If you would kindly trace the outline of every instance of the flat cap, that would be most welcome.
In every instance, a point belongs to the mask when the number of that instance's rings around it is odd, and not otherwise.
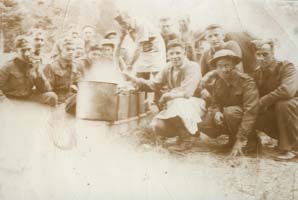
[[[32,48],[32,43],[30,39],[28,39],[30,38],[23,35],[19,35],[21,36],[17,36],[17,38],[15,40],[15,48],[28,49]]]
[[[274,41],[271,39],[257,39],[259,40],[255,40],[251,41],[252,44],[255,50],[272,50],[274,47]]]

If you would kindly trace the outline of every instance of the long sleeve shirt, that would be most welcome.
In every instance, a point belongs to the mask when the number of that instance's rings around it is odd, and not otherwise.
[[[167,88],[168,92],[177,93],[179,92],[182,96],[187,98],[193,96],[195,90],[200,80],[201,76],[200,69],[197,63],[187,60],[186,59],[184,63],[180,68],[176,69],[172,66],[170,62],[166,64],[168,65],[152,79],[148,80],[143,79],[139,79],[141,85],[140,89],[148,87],[152,90],[155,91],[160,90],[163,88]]]
[[[43,74],[37,74],[35,70],[37,69],[30,64],[31,63],[26,63],[17,58],[9,61],[0,68],[0,95],[4,95],[12,97],[24,97],[28,96],[32,94],[34,88],[40,92],[51,91],[50,85],[48,81]]]
[[[298,71],[296,67],[291,63],[286,61],[282,62],[276,61],[270,66],[263,70],[261,67],[257,67],[253,75],[255,79],[260,92],[262,105],[266,106],[270,106],[281,100],[286,100],[290,99],[294,97],[298,97]]]

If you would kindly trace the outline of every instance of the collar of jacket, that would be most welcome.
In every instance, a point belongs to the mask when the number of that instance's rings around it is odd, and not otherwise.
[[[186,58],[185,58],[182,64],[183,65],[179,67],[179,70],[183,70],[186,66],[187,65],[189,64],[189,60]],[[174,70],[175,67],[170,63],[169,69],[167,70],[171,71]]]
[[[72,67],[73,63],[74,62],[66,60],[62,58],[60,58],[59,61],[59,63],[62,69],[66,69],[67,67],[67,66],[71,65]]]
[[[256,71],[268,72],[272,74],[273,73],[275,72],[277,68],[280,64],[280,62],[279,62],[275,60],[276,61],[273,61],[270,65],[270,66],[264,68],[260,66],[257,66],[255,70]]]
[[[30,63],[25,62],[17,57],[14,59],[15,66],[17,67],[19,71],[24,72],[24,73],[30,69]]]

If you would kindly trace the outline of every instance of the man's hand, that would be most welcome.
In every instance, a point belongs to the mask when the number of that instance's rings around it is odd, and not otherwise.
[[[215,123],[218,125],[222,125],[223,123],[223,119],[224,117],[222,112],[216,112],[214,118]]]
[[[7,97],[5,95],[1,95],[0,93],[0,103],[4,103],[8,101],[9,101]]]
[[[159,101],[160,104],[164,104],[173,99],[173,95],[170,93],[166,93],[162,95]]]
[[[200,94],[201,98],[205,100],[208,100],[211,96],[209,92],[207,91],[209,90],[203,89]]]
[[[268,110],[268,106],[266,105],[265,104],[263,99],[262,97],[259,101],[259,112],[260,114],[264,113]]]
[[[78,88],[77,87],[76,85],[71,85],[70,88],[73,93],[77,93]]]
[[[205,85],[212,84],[209,82],[212,82],[212,78],[216,73],[216,71],[214,70],[212,71],[210,71],[203,76],[200,81],[199,85],[201,88],[205,88],[207,86]]]
[[[139,81],[138,78],[132,75],[130,75],[132,74],[127,71],[123,71],[122,73],[125,78],[129,81],[131,81],[136,84],[138,84]]]
[[[237,139],[231,152],[229,156],[233,158],[239,155],[242,156],[244,156],[243,151],[242,152],[243,146],[244,148],[247,142],[246,140]]]

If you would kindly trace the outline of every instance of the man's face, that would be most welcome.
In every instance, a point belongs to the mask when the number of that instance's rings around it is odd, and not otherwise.
[[[168,22],[163,22],[160,27],[161,29],[161,34],[166,35],[168,35],[172,33],[172,25]]]
[[[27,63],[31,62],[32,54],[33,54],[32,50],[33,49],[29,47],[27,48],[18,48],[17,51],[17,55],[19,59]]]
[[[113,55],[113,47],[109,45],[103,45],[102,50],[102,55],[106,57],[112,57]]]
[[[74,57],[76,49],[74,44],[67,44],[69,45],[64,45],[62,48],[61,53],[61,57],[66,60],[70,61],[74,59]]]
[[[211,47],[210,46],[209,42],[208,42],[204,40],[205,41],[200,42],[200,44],[198,44],[198,45],[195,49],[196,53],[198,58],[202,56],[200,55],[204,54],[202,53]]]
[[[220,58],[216,63],[216,68],[218,72],[221,76],[221,77],[225,78],[229,78],[231,73],[235,67],[236,64],[235,63],[233,59],[228,57],[222,57],[224,58]]]
[[[124,16],[126,17],[122,17],[116,20],[121,27],[121,28],[126,30],[130,28],[131,24],[131,18],[128,16]]]
[[[95,31],[90,27],[86,27],[83,31],[83,37],[85,41],[90,41],[93,37],[95,35]]]
[[[187,30],[188,28],[189,22],[185,19],[181,19],[178,21],[180,30]]]
[[[45,39],[43,35],[41,34],[36,34],[34,38],[34,43],[35,49],[40,49],[44,46],[45,42]]]
[[[77,46],[76,49],[75,56],[76,58],[80,58],[84,56],[85,51],[84,47],[80,46]]]
[[[182,66],[183,62],[185,58],[185,52],[183,48],[179,46],[175,47],[173,47],[168,50],[167,54],[168,58],[174,67],[177,67]]]
[[[211,47],[216,48],[221,46],[224,42],[224,40],[225,36],[223,30],[221,28],[218,28],[214,29],[207,31],[205,39],[208,41],[211,46]]]
[[[275,60],[273,50],[270,48],[267,49],[257,50],[255,53],[256,60],[258,65],[262,67],[266,67],[268,66]]]
[[[88,54],[88,59],[93,63],[95,63],[100,60],[101,56],[101,50],[97,49],[93,50],[91,50]]]

